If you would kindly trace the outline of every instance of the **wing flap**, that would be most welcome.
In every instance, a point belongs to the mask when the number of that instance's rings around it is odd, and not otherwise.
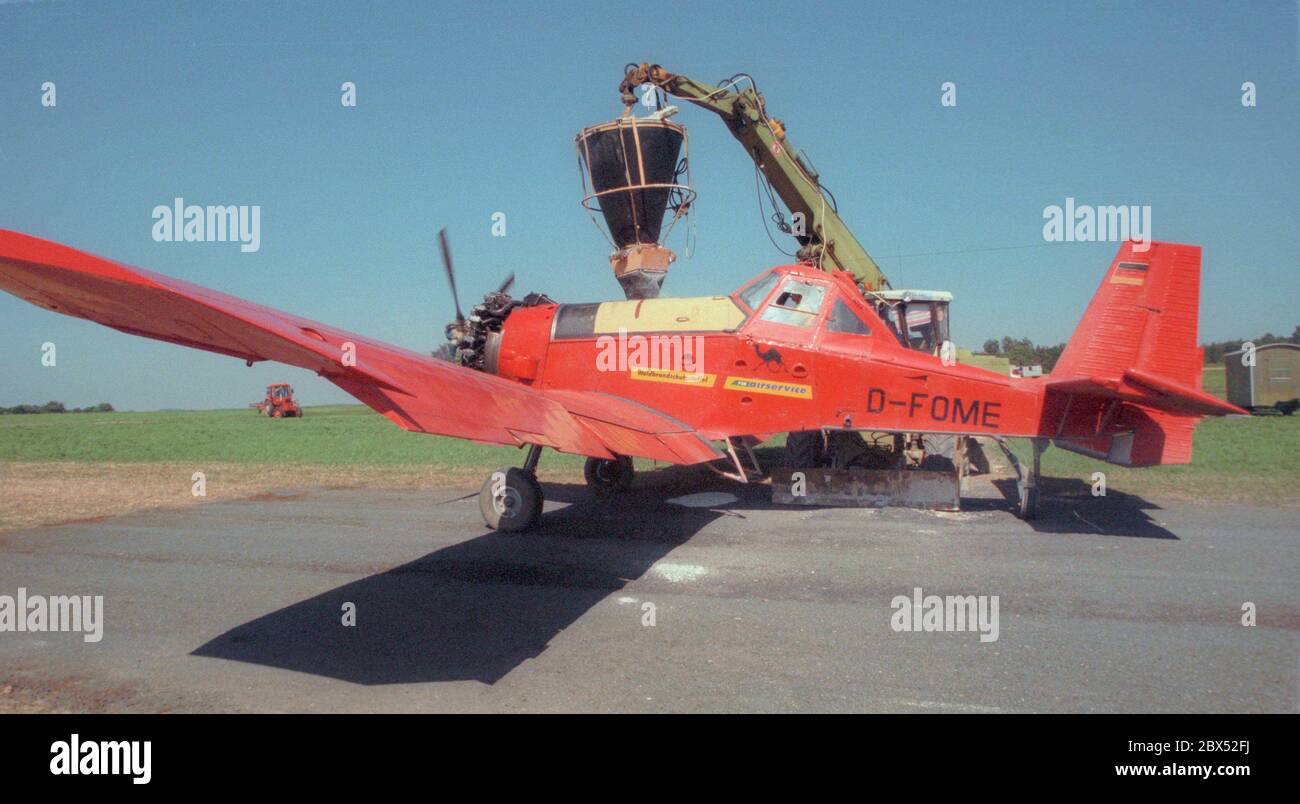
[[[547,397],[558,401],[615,453],[639,456],[676,464],[690,464],[712,460],[724,456],[710,442],[687,425],[666,414],[630,400],[598,392],[560,391],[545,391]]]

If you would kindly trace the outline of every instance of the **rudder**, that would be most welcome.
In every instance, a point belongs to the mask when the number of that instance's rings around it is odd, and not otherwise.
[[[1202,350],[1196,345],[1201,251],[1199,246],[1151,241],[1145,251],[1138,251],[1139,243],[1124,242],[1110,266],[1083,317],[1053,370],[1052,376],[1120,382],[1126,370],[1135,369],[1196,390],[1201,390]]]
[[[1201,247],[1152,241],[1144,251],[1137,242],[1123,243],[1046,383],[1049,391],[1048,409],[1062,416],[1057,445],[1123,465],[1182,464],[1191,461],[1193,429],[1202,416],[1244,412],[1204,392],[1202,385],[1203,351],[1197,344]]]

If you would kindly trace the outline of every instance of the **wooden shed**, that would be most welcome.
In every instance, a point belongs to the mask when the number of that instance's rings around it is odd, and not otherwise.
[[[1225,354],[1225,376],[1228,401],[1253,412],[1272,408],[1288,416],[1300,406],[1300,345],[1289,343],[1273,343],[1256,347],[1254,351],[1254,366],[1245,364],[1246,349]]]

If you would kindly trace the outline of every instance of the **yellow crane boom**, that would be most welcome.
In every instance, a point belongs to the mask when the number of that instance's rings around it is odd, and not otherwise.
[[[740,74],[715,87],[669,71],[656,64],[628,65],[619,89],[628,112],[638,100],[637,89],[647,84],[717,114],[750,156],[770,186],[792,213],[794,221],[781,227],[799,241],[798,259],[826,270],[837,269],[850,272],[865,291],[879,291],[891,287],[883,272],[840,217],[834,201],[820,184],[818,175],[802,152],[791,146],[781,121],[767,115],[763,99],[750,76]],[[748,80],[749,87],[740,88],[740,80]]]

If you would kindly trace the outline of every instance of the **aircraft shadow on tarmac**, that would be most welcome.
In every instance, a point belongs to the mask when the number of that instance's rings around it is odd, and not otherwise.
[[[482,534],[381,573],[349,583],[240,625],[198,647],[192,655],[241,661],[369,685],[463,680],[493,684],[526,660],[541,655],[552,639],[593,607],[647,572],[654,564],[720,516],[745,517],[745,511],[772,508],[765,486],[741,486],[711,477],[669,472],[665,480],[612,499],[595,498],[581,485],[543,484],[548,501],[569,505],[545,513],[539,528],[525,535]],[[1083,491],[1052,478],[1040,503],[1041,518],[1030,524],[1039,532],[1177,538],[1150,520],[1143,510],[1156,507],[1137,497],[1112,491],[1104,498],[1092,498],[1080,481]],[[675,494],[720,490],[736,497],[736,502],[709,508],[687,507],[666,502]],[[1007,500],[973,500],[965,506],[970,510],[1006,510]],[[344,603],[356,604],[357,625],[344,628],[341,620]],[[1014,483],[1002,492],[1014,499]]]
[[[1058,534],[1083,534],[1178,540],[1177,536],[1156,522],[1147,512],[1162,508],[1140,496],[1110,489],[1101,497],[1092,496],[1090,484],[1076,478],[1043,477],[1040,489],[1037,517],[1027,523],[1035,532]],[[1017,498],[1016,482],[1012,477],[991,481],[1005,499],[963,501],[963,510],[984,510],[1014,505]]]
[[[523,662],[542,653],[552,639],[598,603],[645,573],[650,567],[711,522],[728,512],[669,504],[658,493],[635,490],[617,499],[593,499],[583,485],[543,484],[547,500],[571,504],[545,513],[538,529],[518,536],[490,532],[436,551],[401,566],[353,582],[242,624],[198,647],[192,655],[228,659],[324,676],[366,685],[466,680],[494,683]],[[357,623],[353,628],[340,625],[345,602],[356,604]]]

